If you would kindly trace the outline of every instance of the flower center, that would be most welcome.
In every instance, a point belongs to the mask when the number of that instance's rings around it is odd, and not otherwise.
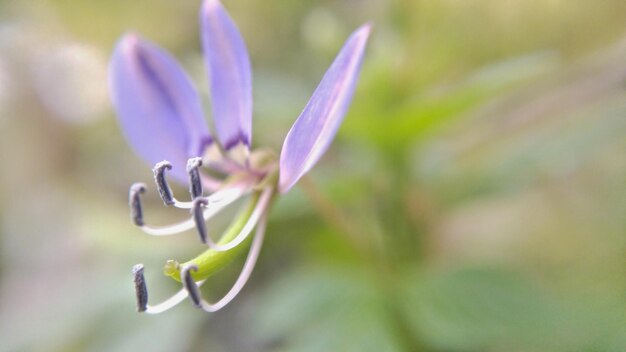
[[[275,154],[264,149],[251,152],[245,162],[240,163],[226,156],[216,160],[209,150],[203,158],[192,158],[188,160],[186,170],[189,177],[189,201],[178,200],[167,182],[166,171],[171,170],[173,165],[166,161],[158,162],[153,169],[154,179],[160,196],[165,206],[188,210],[191,214],[188,219],[179,223],[161,227],[150,226],[145,223],[140,197],[146,190],[145,184],[136,184],[131,187],[129,194],[132,221],[147,234],[155,236],[167,236],[181,234],[195,228],[201,243],[209,247],[197,257],[182,263],[172,259],[167,261],[163,269],[164,274],[183,284],[183,290],[158,306],[149,306],[147,302],[148,295],[141,263],[134,267],[134,271],[138,310],[150,313],[158,313],[180,302],[189,295],[193,304],[208,311],[217,310],[234,298],[244,285],[252,271],[262,244],[266,216],[277,188],[278,176],[278,160]],[[223,299],[213,305],[203,300],[198,287],[208,278],[226,266],[239,256],[249,246],[249,253],[239,277],[232,288]],[[216,242],[208,234],[210,220],[236,201],[244,197],[248,198],[230,225]],[[210,194],[205,197],[205,190]]]

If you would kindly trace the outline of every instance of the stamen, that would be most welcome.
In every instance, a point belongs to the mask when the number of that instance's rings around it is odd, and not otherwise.
[[[198,168],[202,165],[202,158],[198,157],[190,158],[187,163],[187,172],[189,175],[189,179],[190,185],[189,183],[191,198],[193,199],[202,196],[203,191],[202,186],[202,182]]]
[[[172,165],[167,161],[165,160],[158,163],[154,166],[153,171],[155,182],[157,186],[159,194],[165,205],[167,206],[175,204],[175,201],[171,189],[168,184],[165,177],[165,170],[172,170]]]
[[[183,301],[188,297],[188,293],[186,289],[182,288],[175,294],[166,300],[156,305],[152,306],[153,305],[148,305],[145,313],[150,314],[158,314],[168,310],[177,305]],[[198,288],[206,281],[204,280],[197,283]]]
[[[262,215],[266,212],[273,193],[273,188],[266,188],[263,192],[255,208],[244,226],[236,237],[229,242],[224,244],[218,244],[212,241],[210,237],[208,237],[208,244],[210,248],[219,252],[226,251],[236,247],[248,238],[249,235],[257,224]]]
[[[199,289],[199,285],[203,282],[196,284],[191,276],[189,270],[197,271],[197,266],[193,264],[188,265],[182,268],[181,273],[181,277],[184,287],[188,292],[193,304],[207,312],[216,312],[232,301],[244,287],[252,272],[261,249],[265,232],[266,222],[266,218],[264,215],[259,222],[250,250],[240,274],[230,291],[220,300],[213,305],[202,299]]]
[[[146,189],[145,184],[141,183],[135,183],[130,187],[129,194],[129,204],[131,212],[131,218],[134,224],[138,226],[144,226],[142,206],[140,198],[140,194],[145,193]]]
[[[137,310],[139,312],[143,312],[147,310],[148,294],[144,276],[143,274],[144,270],[144,266],[142,264],[138,264],[133,267],[132,271],[134,276],[134,281],[136,294]]]
[[[192,202],[183,202],[179,201],[174,197],[173,192],[169,186],[165,177],[165,170],[172,170],[172,165],[167,161],[164,161],[157,163],[153,169],[154,178],[161,198],[166,206],[173,205],[177,208],[184,209],[192,209]],[[208,183],[210,189],[216,185],[214,184]]]
[[[202,299],[201,294],[197,285],[193,279],[189,271],[193,270],[194,272],[198,270],[197,265],[192,264],[186,266],[182,268],[181,273],[182,282],[184,287],[187,291],[192,302],[197,308],[202,308]]]
[[[235,188],[230,188],[219,191],[207,197],[201,199],[206,199],[208,204],[211,204],[211,207],[205,208],[203,210],[202,218],[206,221],[215,215],[242,196],[247,191],[243,188],[237,187]],[[192,229],[196,224],[193,218],[191,218],[176,224],[164,227],[151,227],[146,225],[142,225],[141,228],[147,234],[155,236],[163,236],[174,235]]]
[[[208,202],[206,198],[200,198],[196,198],[193,202],[193,206],[191,211],[201,242],[206,244],[208,236],[207,235],[206,225],[203,214],[203,208],[207,206]]]
[[[188,297],[188,291],[184,288],[180,290],[175,294],[166,300],[154,306],[148,305],[148,292],[144,276],[144,268],[142,264],[138,264],[133,267],[137,304],[137,311],[149,314],[156,314],[161,313],[175,306]],[[204,280],[197,283],[195,287],[200,287],[206,280]]]

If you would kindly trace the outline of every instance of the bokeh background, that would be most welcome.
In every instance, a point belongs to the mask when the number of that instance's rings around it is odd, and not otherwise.
[[[218,314],[204,314],[186,302],[160,316],[137,315],[130,268],[144,262],[152,299],[159,300],[179,287],[160,273],[165,259],[188,259],[200,251],[195,234],[170,239],[148,238],[129,223],[127,189],[134,181],[151,182],[151,168],[134,155],[121,136],[108,99],[106,76],[108,58],[118,37],[132,29],[173,52],[206,93],[206,82],[199,43],[197,17],[200,0],[14,1],[0,1],[0,351],[626,351],[626,3],[622,0],[417,0],[280,1],[223,0],[248,44],[254,68],[254,144],[280,149],[284,137],[349,32],[368,20],[375,24],[354,103],[334,144],[305,183],[280,199],[273,209],[265,245],[250,283],[233,303]],[[153,186],[145,207],[149,221],[163,223],[185,215],[161,207]],[[203,294],[216,298],[229,288],[242,263],[235,263],[212,280]]]

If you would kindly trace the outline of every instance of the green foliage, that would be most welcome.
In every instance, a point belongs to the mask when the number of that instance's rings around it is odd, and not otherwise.
[[[377,99],[367,99],[368,96],[385,96],[380,87],[389,87],[390,75],[370,76],[368,81],[362,83],[360,94],[364,99],[357,100],[350,114],[355,117],[347,120],[344,130],[347,137],[357,137],[374,144],[380,149],[394,153],[409,153],[412,145],[430,134],[436,133],[437,127],[441,128],[488,101],[535,77],[539,76],[555,66],[555,56],[545,53],[541,53],[507,60],[481,69],[452,87],[442,87],[440,92],[429,92],[415,93],[398,102],[394,94],[394,101],[385,102]]]
[[[519,349],[526,348],[530,350],[538,346],[550,346],[557,337],[556,326],[557,306],[541,294],[533,284],[518,274],[500,269],[472,269],[468,268],[444,273],[431,273],[415,276],[408,286],[407,295],[404,305],[414,332],[422,337],[426,343],[436,349],[449,351],[486,350],[498,349],[507,346],[515,346]]]
[[[84,121],[67,121],[42,103],[49,93],[61,94],[73,106],[91,106],[76,93],[106,88],[106,62],[113,43],[123,33],[134,29],[176,53],[200,87],[206,86],[197,31],[197,1],[91,1],[0,2],[0,158],[3,162],[0,185],[0,350],[15,351],[275,351],[390,351],[623,352],[626,348],[626,327],[624,260],[626,217],[626,100],[624,93],[626,50],[623,43],[626,4],[623,0],[331,1],[224,0],[250,48],[255,75],[255,143],[267,146],[282,140],[348,32],[367,21],[375,23],[358,90],[337,139],[311,175],[318,201],[300,186],[278,201],[272,212],[265,244],[250,283],[230,306],[214,315],[204,315],[187,303],[159,317],[135,315],[131,266],[144,261],[152,299],[159,300],[181,288],[176,282],[163,281],[159,268],[169,258],[190,258],[198,240],[193,231],[175,239],[146,239],[128,223],[126,191],[133,181],[151,182],[151,173],[125,145],[107,104]],[[87,48],[98,60],[88,61],[102,80],[85,73],[79,86],[60,80],[53,87],[41,85],[59,48]],[[228,290],[241,263],[235,260],[206,288],[211,299]],[[151,222],[179,220],[189,214],[159,211],[157,195],[146,195],[145,203]],[[75,61],[62,63],[74,69]]]
[[[297,351],[318,351],[322,350],[335,351],[343,350],[376,351],[400,351],[402,346],[396,338],[391,316],[386,308],[386,299],[363,271],[353,268],[334,268],[324,268],[306,269],[294,272],[281,279],[254,301],[259,307],[254,309],[255,315],[252,320],[251,331],[255,331],[259,339],[267,343],[276,344],[276,350]]]

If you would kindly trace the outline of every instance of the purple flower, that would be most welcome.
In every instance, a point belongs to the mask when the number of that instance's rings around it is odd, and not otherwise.
[[[196,227],[200,240],[210,248],[185,264],[170,260],[165,267],[165,274],[184,284],[182,290],[158,306],[149,306],[142,264],[134,267],[138,310],[155,314],[168,309],[188,297],[198,307],[208,311],[216,311],[231,301],[244,286],[253,269],[262,244],[267,214],[272,200],[277,194],[287,192],[320,159],[331,143],[348,109],[358,77],[363,54],[370,31],[370,24],[360,27],[349,37],[285,139],[279,158],[273,153],[263,149],[251,151],[252,105],[251,65],[244,41],[235,24],[218,0],[205,0],[200,13],[202,43],[210,88],[212,115],[216,131],[213,137],[204,118],[200,96],[186,74],[167,52],[135,34],[127,34],[118,43],[111,60],[109,80],[112,98],[125,137],[136,152],[152,165],[157,188],[164,204],[191,211],[189,220],[166,227],[151,227],[144,223],[140,197],[145,190],[144,184],[135,184],[130,188],[129,197],[132,220],[148,234],[158,236],[174,235]],[[249,253],[241,273],[231,290],[218,302],[211,304],[202,299],[198,289],[206,279],[237,256],[250,240]],[[207,221],[227,206],[243,196],[248,199],[239,214],[217,243],[208,234]],[[183,202],[176,199],[166,180],[166,170],[179,182],[188,182],[192,201]],[[203,189],[209,189],[210,195],[204,197]]]

